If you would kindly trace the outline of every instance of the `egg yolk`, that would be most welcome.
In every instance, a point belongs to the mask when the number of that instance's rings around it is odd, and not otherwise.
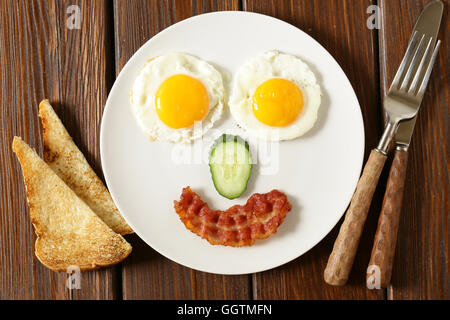
[[[288,125],[295,121],[303,108],[303,96],[301,91],[297,85],[289,80],[278,78],[274,78],[266,81],[257,88],[253,96],[252,103],[254,114],[259,121],[267,125],[275,127],[283,127]]]
[[[160,119],[168,126],[174,129],[187,128],[193,126],[196,121],[200,121],[205,117],[209,110],[209,99],[207,90],[202,82],[188,75],[178,74],[168,78],[161,84],[156,93],[155,100],[156,111]]]

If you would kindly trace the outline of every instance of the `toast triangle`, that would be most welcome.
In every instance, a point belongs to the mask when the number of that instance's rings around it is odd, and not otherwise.
[[[35,253],[38,259],[46,266],[55,271],[66,271],[69,266],[77,266],[82,270],[90,270],[118,263],[127,257],[132,249],[130,245],[123,237],[112,230],[94,213],[88,205],[79,198],[37,154],[20,137],[14,137],[13,144],[13,150],[16,154],[22,167],[23,176],[27,192],[27,197],[30,210],[30,217],[38,237],[35,244]]]
[[[119,212],[114,203],[109,192],[103,183],[90,166],[82,153],[75,144],[67,131],[50,104],[48,100],[43,100],[39,106],[39,116],[41,120],[44,151],[44,160],[71,189],[112,229],[116,232],[123,235],[133,233],[133,232]]]

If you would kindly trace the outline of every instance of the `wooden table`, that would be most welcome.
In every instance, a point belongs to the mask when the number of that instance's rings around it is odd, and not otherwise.
[[[33,256],[35,235],[30,222],[20,167],[11,149],[12,136],[20,135],[42,155],[42,148],[37,105],[44,98],[49,98],[66,127],[97,173],[102,176],[99,151],[99,131],[102,114],[109,90],[124,64],[140,46],[155,34],[174,23],[194,15],[217,10],[243,10],[264,13],[284,20],[304,30],[325,47],[341,65],[354,87],[362,109],[366,136],[366,158],[370,147],[375,146],[383,127],[381,100],[402,58],[414,23],[427,0],[300,0],[296,1],[254,0],[175,0],[147,1],[139,0],[91,1],[61,0],[54,1],[2,0],[0,4],[0,130],[2,173],[0,177],[1,198],[0,207],[0,299],[364,299],[450,299],[448,215],[449,173],[448,156],[449,54],[447,2],[439,38],[444,40],[419,116],[410,152],[405,193],[392,284],[387,290],[367,290],[365,284],[365,275],[382,199],[387,170],[376,193],[348,285],[342,288],[325,285],[322,275],[339,226],[314,248],[299,258],[281,267],[254,275],[232,276],[213,275],[192,270],[172,262],[158,254],[135,235],[127,236],[134,248],[133,253],[120,265],[82,274],[81,289],[69,292],[65,287],[66,274],[49,271]],[[381,22],[380,29],[369,29],[366,23],[372,12],[367,12],[370,5],[378,5]],[[70,5],[77,5],[80,10],[80,29],[69,29],[68,20],[74,12]]]

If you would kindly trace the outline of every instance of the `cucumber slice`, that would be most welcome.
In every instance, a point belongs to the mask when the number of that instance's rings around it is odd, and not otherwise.
[[[248,181],[251,175],[252,165],[252,161],[248,143],[239,136],[225,134],[218,138],[213,146],[210,154],[209,163],[212,179],[215,187],[219,194],[229,199],[233,199],[239,197],[246,189]]]

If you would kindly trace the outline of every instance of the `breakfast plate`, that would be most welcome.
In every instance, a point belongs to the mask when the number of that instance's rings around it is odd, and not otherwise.
[[[115,203],[129,225],[147,244],[164,256],[180,264],[201,271],[220,274],[245,274],[271,269],[295,259],[313,247],[326,236],[341,218],[350,201],[359,177],[364,153],[364,128],[359,103],[350,82],[334,58],[315,40],[299,29],[283,21],[260,14],[230,11],[205,14],[186,19],[165,29],[145,43],[124,66],[110,92],[104,111],[101,127],[100,145],[102,166],[106,182]],[[253,57],[272,49],[298,57],[308,64],[320,84],[322,95],[317,120],[312,129],[303,136],[289,141],[267,142],[250,137],[233,119],[226,103],[223,114],[203,138],[186,145],[167,142],[150,141],[142,131],[133,115],[130,99],[133,83],[146,63],[151,58],[174,52],[184,53],[203,59],[215,67],[223,75],[225,92],[229,96],[235,74],[241,65]],[[270,238],[256,241],[254,245],[238,248],[211,244],[187,230],[174,210],[174,200],[179,200],[183,188],[188,186],[197,193],[214,209],[225,210],[234,204],[244,204],[253,193],[266,193],[276,188],[287,195],[293,207],[277,230]],[[238,134],[248,140],[255,162],[246,191],[238,198],[230,200],[219,195],[214,187],[208,163],[208,155],[214,139],[224,133]]]

